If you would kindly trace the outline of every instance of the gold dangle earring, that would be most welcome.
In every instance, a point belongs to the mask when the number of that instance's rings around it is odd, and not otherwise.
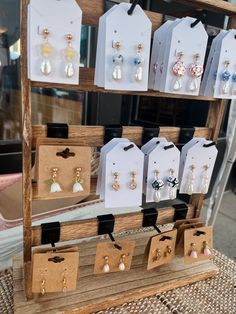
[[[56,167],[55,167],[51,169],[52,174],[51,175],[51,184],[50,191],[51,193],[60,192],[62,191],[60,184],[57,182],[58,172],[60,170]]]
[[[81,192],[85,190],[84,189],[82,185],[83,181],[83,179],[81,179],[81,173],[82,169],[83,168],[79,167],[75,169],[76,175],[75,182],[73,186],[73,193]]]
[[[50,34],[49,30],[46,28],[42,30],[43,42],[40,47],[40,53],[42,58],[40,68],[41,73],[46,76],[50,74],[52,71],[52,65],[50,60],[50,56],[51,58],[53,52],[53,48],[48,41],[48,38]]]
[[[67,78],[69,78],[73,77],[75,73],[75,69],[74,62],[77,56],[77,52],[76,51],[72,46],[72,42],[73,38],[72,34],[67,34],[65,37],[67,42],[67,46],[64,51],[64,57],[66,61],[65,69],[65,74]]]

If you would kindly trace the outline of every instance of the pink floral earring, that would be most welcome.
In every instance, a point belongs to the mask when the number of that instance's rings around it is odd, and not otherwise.
[[[174,75],[176,76],[175,83],[174,81],[173,89],[174,91],[178,91],[181,90],[182,86],[182,77],[185,75],[186,71],[186,67],[182,59],[184,55],[184,54],[182,51],[177,54],[177,60],[173,66],[172,70]]]

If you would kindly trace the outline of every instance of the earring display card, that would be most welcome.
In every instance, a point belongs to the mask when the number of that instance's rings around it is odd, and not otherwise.
[[[200,22],[192,28],[191,25],[196,19],[190,17],[186,17],[179,22],[171,31],[171,34],[167,40],[163,65],[163,69],[161,78],[160,91],[170,93],[177,93],[189,95],[198,95],[199,93],[200,84],[208,38],[207,34],[202,23]]]
[[[77,2],[73,0],[30,0],[28,8],[29,15],[28,24],[28,71],[29,79],[35,81],[70,84],[79,84],[79,78],[80,50],[81,33],[82,12]]]
[[[116,242],[101,242],[97,244],[96,255],[94,267],[94,274],[104,274],[109,273],[129,271],[131,267],[132,258],[135,246],[135,241],[118,241]],[[120,250],[113,245],[118,244],[122,249]]]
[[[97,48],[95,75],[95,84],[106,89],[119,90],[129,90],[146,91],[148,88],[148,76],[151,38],[151,22],[139,5],[136,6],[132,15],[127,14],[131,4],[125,3],[121,3],[118,5],[113,7],[100,18],[99,23],[99,31]]]
[[[204,227],[185,230],[184,235],[184,261],[187,265],[188,264],[209,259],[212,257],[213,244],[212,233],[212,227],[210,226],[206,226]]]
[[[175,249],[176,241],[177,229],[169,231],[157,235],[157,236],[152,237],[151,241],[149,254],[148,259],[147,270],[150,270],[157,267],[170,262],[174,258],[175,254]]]
[[[62,249],[58,249],[54,252],[48,250],[45,253],[45,249],[38,249],[33,252],[32,289],[32,293],[39,293],[44,294],[50,292],[64,292],[77,290],[76,289],[78,277],[79,259],[79,254],[78,249],[73,247],[73,248]]]
[[[91,147],[86,147],[59,145],[37,145],[36,154],[36,169],[37,191],[37,196],[40,198],[59,198],[81,196],[86,196],[90,194],[91,159]]]

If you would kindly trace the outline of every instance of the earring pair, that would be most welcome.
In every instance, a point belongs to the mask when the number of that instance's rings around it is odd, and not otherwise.
[[[46,76],[50,75],[53,69],[52,64],[50,57],[51,58],[53,54],[53,48],[49,42],[50,31],[46,28],[42,30],[43,42],[41,45],[41,55],[42,59],[41,63],[40,68],[41,73]],[[65,76],[69,78],[73,77],[75,73],[75,71],[74,62],[77,56],[77,52],[75,50],[72,46],[73,37],[72,34],[66,34],[65,37],[66,43],[66,47],[63,52],[64,60],[66,63],[64,64],[64,68]]]
[[[112,184],[112,189],[116,192],[120,190],[121,189],[121,185],[119,181],[119,172],[114,172],[113,175],[114,176]],[[131,178],[129,183],[129,187],[131,190],[135,190],[137,188],[136,173],[135,171],[131,171],[130,174]]]
[[[203,73],[203,66],[199,61],[200,56],[197,52],[193,57],[194,58],[194,62],[190,65],[189,69],[189,73],[191,77],[188,87],[189,91],[193,92],[197,90],[199,87],[199,79]],[[183,51],[180,51],[177,55],[177,60],[174,65],[172,69],[173,73],[176,77],[173,87],[174,90],[177,91],[181,90],[182,86],[182,77],[186,74],[187,68],[183,60],[184,55]]]
[[[51,184],[50,191],[51,193],[60,192],[63,190],[57,180],[58,178],[58,176],[59,168],[55,167],[51,169]],[[75,169],[75,182],[72,189],[73,193],[81,192],[85,190],[84,189],[82,185],[83,181],[82,177],[81,179],[81,173],[82,169],[83,168],[79,167]]]
[[[117,41],[113,43],[114,50],[115,48],[115,53],[113,57],[113,62],[115,65],[113,69],[112,76],[112,77],[115,81],[119,81],[122,80],[123,76],[123,71],[122,66],[124,62],[124,58],[120,51],[122,47],[120,42],[118,41]],[[144,59],[141,54],[143,49],[143,45],[144,44],[140,43],[136,46],[136,57],[135,57],[133,62],[134,62],[135,69],[134,76],[135,81],[140,82],[142,81],[143,77],[143,69]]]
[[[203,241],[202,254],[204,254],[206,256],[210,256],[212,254],[207,241]],[[191,246],[190,257],[196,259],[198,258],[198,253],[196,248],[196,244],[194,243],[192,243]]]
[[[172,253],[172,249],[171,246],[168,245],[166,248],[166,250],[162,253],[164,254],[162,254],[160,249],[156,249],[154,253],[155,253],[153,258],[153,262],[155,262],[162,258],[163,257],[161,256],[166,257]]]
[[[190,173],[189,178],[187,184],[187,193],[188,195],[192,195],[194,192],[194,186],[196,177],[195,173],[196,171],[196,167],[195,165],[191,165],[190,168]],[[201,192],[202,194],[206,194],[208,192],[209,180],[209,172],[208,174],[209,167],[208,165],[204,165],[203,168],[203,172],[201,186]]]
[[[153,198],[155,202],[159,202],[161,200],[161,196],[160,192],[165,186],[165,184],[163,180],[159,178],[159,172],[160,171],[156,170],[154,172],[154,180],[152,183],[152,187],[154,190]],[[176,197],[177,189],[179,185],[179,180],[174,175],[174,169],[170,168],[172,169],[169,169],[169,178],[168,176],[166,182],[169,189],[169,198],[171,199],[175,199]]]
[[[66,276],[67,274],[67,270],[66,267],[63,271],[62,280],[62,292],[66,293],[68,289],[67,286],[67,280]],[[41,281],[41,295],[45,295],[46,291],[46,280],[44,277]]]
[[[125,263],[125,259],[128,255],[127,254],[123,254],[120,256],[120,260],[118,266],[119,271],[125,271],[126,267]],[[103,271],[104,273],[108,273],[110,272],[109,257],[107,256],[104,257],[105,262],[103,267]]]

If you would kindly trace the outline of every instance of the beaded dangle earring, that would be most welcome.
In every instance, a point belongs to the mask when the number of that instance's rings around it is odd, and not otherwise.
[[[119,174],[118,172],[114,172],[113,174],[114,178],[112,184],[112,188],[115,192],[119,191],[121,187],[118,179],[119,178]]]
[[[120,54],[121,44],[118,40],[117,42],[113,42],[113,46],[115,50],[115,53],[113,57],[113,62],[115,66],[114,66],[112,74],[112,78],[116,81],[118,81],[122,79],[123,75],[122,66],[124,59],[122,55]]]
[[[175,81],[173,85],[173,89],[174,91],[178,91],[181,90],[182,86],[182,77],[185,75],[186,71],[186,67],[182,59],[184,55],[184,54],[182,51],[177,54],[177,60],[173,66],[172,69],[173,73],[176,77]]]
[[[195,171],[196,167],[193,165],[191,165],[190,169],[191,171],[189,175],[188,183],[186,184],[188,184],[187,187],[187,193],[188,195],[192,195],[194,191],[195,175]]]
[[[53,52],[53,48],[50,43],[49,44],[48,38],[50,34],[49,30],[46,28],[42,30],[43,42],[40,47],[40,52],[42,60],[41,59],[40,69],[41,73],[46,76],[50,74],[52,71],[52,66],[50,58],[51,57]]]
[[[64,69],[66,77],[70,78],[74,76],[75,72],[75,67],[73,62],[74,62],[77,56],[77,52],[76,51],[72,46],[72,42],[73,38],[72,34],[68,34],[64,37],[66,38],[67,46],[64,50],[64,57],[66,61],[65,69]]]
[[[204,170],[202,180],[201,188],[201,192],[202,194],[206,194],[208,191],[209,180],[209,176],[208,171],[209,167],[208,165],[204,165],[203,169],[204,167]]]
[[[228,94],[229,90],[229,82],[231,75],[231,74],[228,69],[230,64],[230,61],[229,60],[225,60],[224,65],[224,70],[221,75],[222,84],[221,89],[221,93],[224,94]]]
[[[56,167],[51,169],[51,183],[50,192],[52,193],[61,192],[62,190],[60,185],[57,181],[58,173],[59,169]]]
[[[144,59],[141,54],[141,53],[143,49],[143,45],[140,43],[139,42],[136,49],[137,55],[134,60],[135,68],[136,66],[135,73],[135,79],[137,82],[141,82],[143,79],[143,69]]]
[[[236,94],[236,74],[235,72],[232,76],[232,90],[231,94],[235,96]]]
[[[131,190],[135,190],[137,187],[136,177],[136,173],[135,171],[131,171],[131,179],[129,183],[129,187]]]
[[[159,179],[159,172],[160,171],[156,170],[154,172],[155,177],[153,182],[152,183],[152,187],[154,191],[153,196],[154,203],[155,202],[159,202],[161,199],[160,190],[164,188],[164,184],[163,180]]]
[[[175,170],[171,169],[169,171],[169,177],[167,179],[167,184],[169,188],[169,198],[171,199],[175,199],[176,197],[177,191],[178,185],[179,187],[179,182],[178,177],[177,179],[174,175],[174,171]]]
[[[81,192],[85,190],[84,189],[82,185],[83,181],[83,179],[81,179],[81,174],[82,168],[80,167],[75,169],[76,175],[75,182],[73,186],[73,193]]]
[[[194,63],[190,66],[189,71],[192,77],[189,84],[189,89],[192,93],[193,92],[199,89],[199,83],[200,85],[199,79],[203,73],[203,66],[199,61],[200,56],[198,53],[194,55]]]

